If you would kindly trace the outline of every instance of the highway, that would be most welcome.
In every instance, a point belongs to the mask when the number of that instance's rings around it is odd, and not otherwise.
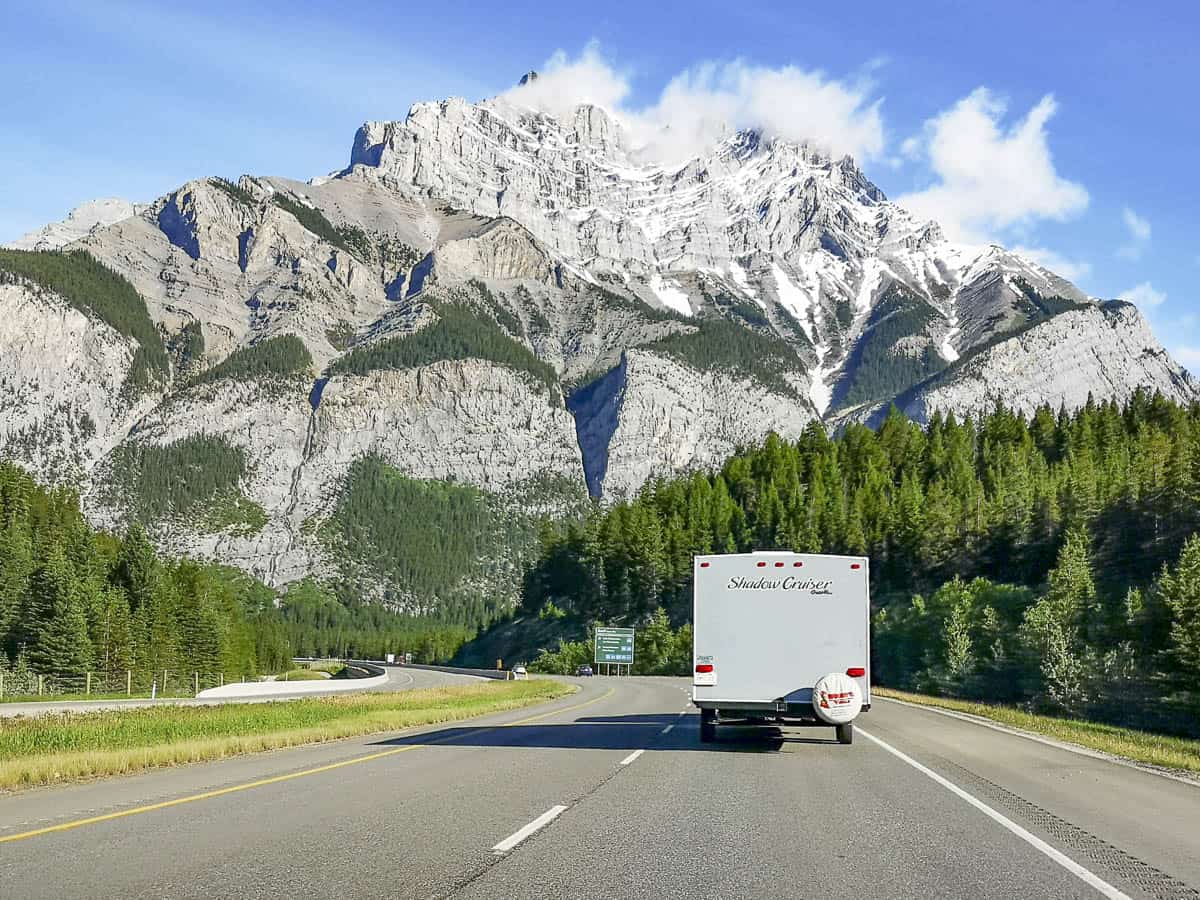
[[[112,897],[578,898],[823,897],[870,898],[1200,897],[1200,787],[1196,785],[929,711],[880,700],[859,719],[854,746],[837,746],[830,728],[765,733],[723,728],[718,744],[701,745],[687,680],[659,678],[579,679],[580,692],[551,704],[471,721],[0,797],[0,893],[13,898]]]
[[[80,712],[160,706],[202,706],[229,703],[252,703],[296,699],[314,694],[297,694],[289,692],[289,682],[278,682],[279,692],[238,697],[196,698],[191,697],[151,699],[146,698],[89,700],[57,700],[0,703],[0,718],[18,716],[35,716],[66,712]],[[477,680],[475,676],[393,666],[387,666],[388,682],[368,689],[374,691],[391,691],[426,688],[464,683]],[[303,686],[312,682],[291,682],[291,686]]]

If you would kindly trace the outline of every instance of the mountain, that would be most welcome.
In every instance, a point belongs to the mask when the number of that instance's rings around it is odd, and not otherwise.
[[[975,416],[1002,400],[1028,413],[1041,403],[1077,409],[1089,398],[1126,400],[1139,386],[1191,403],[1200,388],[1161,348],[1133,306],[1096,301],[1042,266],[998,246],[962,247],[886,199],[851,160],[750,131],[731,134],[701,156],[671,166],[649,161],[614,116],[585,104],[562,120],[520,105],[519,93],[474,104],[460,99],[415,105],[404,121],[367,123],[358,130],[347,169],[306,183],[266,176],[197,179],[149,205],[93,204],[0,252],[0,452],[47,480],[76,483],[92,522],[112,528],[138,518],[170,552],[216,557],[282,584],[312,573],[356,578],[379,598],[415,611],[456,604],[462,616],[486,615],[512,600],[541,516],[570,514],[590,495],[609,501],[631,496],[652,476],[720,465],[731,453],[772,433],[796,439],[810,422],[877,421],[893,402],[922,422],[936,409]]]

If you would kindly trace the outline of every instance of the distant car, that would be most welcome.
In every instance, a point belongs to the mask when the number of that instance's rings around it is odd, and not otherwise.
[[[576,676],[584,677],[585,676],[593,676],[593,671],[591,665],[582,665],[577,667],[576,672]]]
[[[520,665],[513,667],[512,672],[514,680],[523,680],[528,678],[526,667]]]

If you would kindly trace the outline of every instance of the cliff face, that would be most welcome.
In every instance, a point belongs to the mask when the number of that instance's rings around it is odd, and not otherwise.
[[[18,242],[24,250],[85,251],[129,283],[117,309],[65,297],[0,257],[0,454],[26,464],[45,480],[77,482],[93,519],[115,527],[131,515],[112,491],[113,472],[138,448],[177,448],[206,435],[245,464],[237,486],[239,521],[163,513],[154,534],[174,551],[218,557],[283,583],[342,563],[321,530],[337,514],[353,463],[369,455],[410,479],[474,486],[517,515],[560,512],[586,491],[606,501],[629,496],[654,476],[717,466],[736,448],[773,432],[794,439],[812,422],[876,421],[894,401],[918,420],[939,410],[976,414],[1000,400],[1025,411],[1127,395],[1140,386],[1186,402],[1200,397],[1196,384],[1163,350],[1138,312],[1127,304],[1100,304],[1045,268],[1001,248],[959,246],[888,200],[849,159],[833,160],[805,145],[735,133],[700,156],[668,167],[641,159],[616,118],[584,105],[562,120],[501,100],[420,104],[403,121],[366,123],[356,135],[348,169],[307,183],[268,177],[195,180],[147,205],[99,202]],[[164,360],[136,391],[126,385],[156,341]],[[123,326],[144,318],[152,332]]]
[[[960,367],[934,379],[902,398],[901,409],[917,421],[925,422],[938,410],[977,415],[993,409],[999,402],[1029,416],[1043,404],[1057,410],[1061,405],[1072,411],[1085,405],[1089,397],[1127,401],[1138,389],[1152,386],[1168,399],[1182,403],[1193,402],[1197,395],[1195,383],[1171,358],[1154,337],[1144,318],[1133,305],[1117,301],[1068,311],[966,359]]]
[[[796,393],[787,394],[727,373],[699,371],[676,360],[649,352],[631,349],[620,364],[572,403],[590,492],[609,499],[627,499],[652,477],[719,467],[737,448],[761,442],[771,431],[787,439],[797,438],[815,417],[812,408]]]
[[[0,286],[0,456],[21,461],[48,481],[76,480],[124,438],[126,432],[154,401],[132,401],[123,390],[138,345],[112,328],[74,308],[54,294],[25,281],[15,279]]]

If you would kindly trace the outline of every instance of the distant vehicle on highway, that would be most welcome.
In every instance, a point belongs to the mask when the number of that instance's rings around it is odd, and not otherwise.
[[[513,667],[512,672],[514,680],[524,680],[528,678],[528,674],[525,666],[521,665]]]
[[[732,720],[764,725],[779,724],[833,726],[841,744],[852,744],[854,717],[870,708],[869,570],[866,558],[772,552],[699,556],[694,558],[694,673],[693,701],[701,713],[701,741],[715,741],[717,724]]]
[[[576,676],[593,676],[593,671],[591,666],[586,664],[578,666],[575,672]]]

